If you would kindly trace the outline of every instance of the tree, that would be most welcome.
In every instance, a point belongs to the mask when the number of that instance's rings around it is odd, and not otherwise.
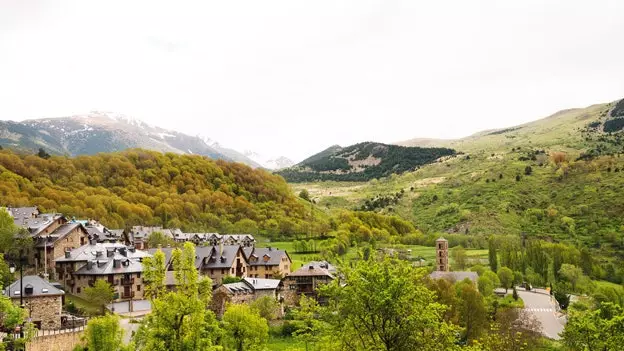
[[[104,315],[106,310],[106,306],[114,299],[114,293],[113,289],[106,280],[102,279],[97,279],[95,282],[93,287],[86,287],[84,290],[85,295],[88,301],[89,301],[101,308],[101,314]]]
[[[164,253],[159,248],[152,257],[145,257],[142,262],[143,268],[143,281],[145,285],[145,297],[151,300],[156,299],[161,296],[166,292],[165,279],[166,281],[166,258]]]
[[[38,156],[41,158],[45,159],[49,159],[51,157],[43,148],[39,148],[37,155]]]
[[[156,350],[160,351],[171,350],[181,351],[204,350],[218,350],[213,346],[220,332],[213,312],[208,310],[212,296],[212,283],[210,279],[205,277],[200,279],[195,264],[195,246],[188,241],[182,249],[174,249],[172,255],[177,290],[160,294],[152,300],[152,313],[145,317],[135,337],[135,341],[137,350]]]
[[[469,341],[476,340],[484,332],[488,325],[488,320],[487,311],[483,297],[477,290],[472,283],[466,283],[462,282],[457,284],[459,285],[459,312],[461,324],[465,329],[465,339]]]
[[[263,318],[254,310],[246,304],[234,304],[228,306],[223,316],[223,327],[226,333],[226,342],[233,350],[242,351],[263,350],[268,338],[268,327],[267,320]]]
[[[489,239],[488,252],[489,264],[492,271],[495,272],[498,270],[498,259],[496,246],[495,241],[493,237]]]
[[[452,252],[455,264],[460,270],[464,270],[466,266],[467,256],[466,251],[461,245],[456,247],[455,247]]]
[[[531,166],[526,166],[524,172],[524,174],[528,176],[532,174],[532,170],[533,171]]]
[[[222,278],[222,284],[228,284],[240,282],[242,281],[242,278],[240,277],[229,275],[228,275]]]
[[[480,276],[478,280],[478,289],[479,291],[483,296],[488,297],[492,295],[495,287],[493,283],[488,277],[484,276]]]
[[[315,299],[304,296],[301,296],[299,303],[299,308],[293,310],[293,323],[295,331],[293,332],[293,336],[298,340],[304,342],[306,351],[308,350],[310,345],[313,345],[321,341],[325,333],[330,330],[328,323],[318,318],[321,310]]]
[[[562,264],[562,265],[559,271],[559,275],[564,279],[570,283],[572,288],[572,291],[576,291],[577,283],[582,276],[583,276],[583,272],[580,268],[570,264]]]
[[[519,298],[519,296],[516,288],[514,285],[513,289],[513,293],[512,295],[513,299],[517,301]]]
[[[163,232],[155,231],[150,234],[147,238],[147,243],[149,248],[168,247],[174,246],[175,243],[173,239],[165,235]]]
[[[16,327],[23,325],[24,327],[24,338],[18,339],[11,343],[11,340],[0,340],[0,350],[5,350],[11,344],[14,350],[25,350],[26,343],[31,340],[34,336],[35,329],[33,323],[25,323],[25,318],[27,314],[26,310],[13,303],[10,298],[0,294],[0,296],[0,326],[2,326],[4,330],[2,331],[12,331],[16,329]]]
[[[505,267],[502,267],[498,272],[497,274],[500,280],[502,287],[504,287],[507,292],[507,289],[512,287],[514,279],[514,275],[513,271],[509,268]]]
[[[573,350],[620,350],[624,342],[624,311],[620,306],[609,303],[605,303],[600,305],[599,309],[594,310],[571,308],[569,314],[568,321],[562,334],[564,345]]]
[[[435,293],[427,288],[423,282],[424,271],[413,267],[401,260],[386,258],[380,263],[372,260],[356,262],[353,268],[344,268],[342,281],[335,280],[321,289],[321,293],[328,296],[331,309],[328,313],[331,317],[334,339],[345,349],[365,350],[376,344],[376,350],[437,350],[451,348],[455,342],[456,327],[444,321],[443,317],[446,307],[435,302]]]
[[[304,189],[300,191],[299,196],[302,199],[306,201],[310,202],[310,195],[307,189]]]
[[[116,315],[108,315],[101,317],[93,318],[88,322],[84,337],[87,343],[88,350],[104,350],[119,351],[123,350],[123,331],[120,326],[119,319]]]
[[[264,296],[253,301],[250,306],[254,310],[263,318],[269,321],[275,320],[278,317],[280,308],[279,302],[272,296]]]

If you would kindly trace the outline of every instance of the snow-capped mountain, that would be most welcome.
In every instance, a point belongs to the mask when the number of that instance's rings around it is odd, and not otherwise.
[[[286,157],[282,156],[278,157],[267,157],[252,151],[248,150],[244,152],[245,156],[259,164],[264,168],[271,170],[277,170],[290,167],[294,165],[294,162]]]
[[[73,155],[90,154],[119,151],[131,148],[141,148],[165,152],[172,152],[184,154],[197,154],[216,159],[222,159],[245,163],[253,167],[261,166],[235,150],[218,147],[213,147],[214,141],[207,138],[187,135],[179,132],[152,126],[140,120],[124,115],[106,112],[92,112],[88,114],[57,118],[48,118],[28,120],[20,122],[6,121],[0,121],[0,145],[9,146],[16,148],[35,150],[41,147],[51,153]]]

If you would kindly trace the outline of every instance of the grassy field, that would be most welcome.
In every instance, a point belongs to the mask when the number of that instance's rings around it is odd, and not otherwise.
[[[66,294],[65,297],[65,302],[66,304],[71,301],[76,307],[84,312],[89,315],[95,315],[100,313],[101,311],[99,307],[86,300],[74,295]]]
[[[292,338],[270,337],[267,346],[267,350],[276,351],[305,351],[305,343],[299,342]]]
[[[408,252],[407,259],[414,260],[422,257],[425,261],[422,266],[432,265],[435,259],[436,252],[434,247],[430,247],[415,245],[388,245],[380,244],[378,248],[394,249],[398,251]],[[307,262],[322,259],[319,254],[302,254],[294,253],[293,242],[289,241],[271,242],[261,240],[258,244],[259,247],[274,247],[288,252],[293,262],[293,270],[297,269]],[[476,264],[478,263],[488,265],[488,250],[476,249],[466,249],[466,254],[470,264]],[[346,255],[347,260],[357,257],[357,248],[350,248]],[[450,260],[452,266],[454,262],[451,249]]]

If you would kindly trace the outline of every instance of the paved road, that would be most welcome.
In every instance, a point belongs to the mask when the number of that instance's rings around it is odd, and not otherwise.
[[[129,343],[133,335],[134,334],[132,333],[137,331],[140,325],[141,324],[135,323],[130,323],[131,320],[128,318],[122,318],[120,321],[120,325],[121,327],[124,331],[124,335],[123,340],[126,345]],[[142,319],[138,318],[133,319],[136,321],[140,321]]]
[[[521,288],[517,289],[519,295],[524,302],[525,310],[531,313],[541,322],[542,328],[542,333],[549,338],[557,340],[561,339],[559,334],[564,330],[565,318],[558,318],[558,314],[555,306],[551,301],[550,295],[533,292],[528,292]]]

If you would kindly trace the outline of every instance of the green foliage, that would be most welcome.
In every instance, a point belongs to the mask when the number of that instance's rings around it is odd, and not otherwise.
[[[223,316],[222,324],[225,331],[226,343],[232,350],[243,351],[262,351],[268,339],[268,327],[267,320],[261,317],[257,311],[245,304],[233,304],[228,306]]]
[[[309,202],[311,201],[309,192],[305,189],[304,189],[300,191],[299,196],[302,199]]]
[[[113,301],[114,297],[114,291],[111,285],[104,279],[96,279],[94,285],[84,288],[84,292],[86,299],[99,307],[101,311],[101,314],[104,314],[106,309],[106,305]]]
[[[241,282],[242,280],[242,278],[235,276],[228,275],[222,278],[222,284],[227,284]]]
[[[489,265],[491,270],[495,272],[498,270],[498,258],[495,243],[493,238],[490,238],[488,247],[488,251]]]
[[[39,157],[45,159],[49,159],[51,157],[43,148],[39,148],[37,155]]]
[[[212,296],[212,281],[208,278],[200,278],[195,267],[195,248],[193,244],[187,242],[182,249],[174,249],[173,254],[174,275],[178,289],[174,292],[167,292],[152,300],[152,313],[145,317],[134,339],[137,350],[161,351],[170,350],[188,351],[197,350],[219,350],[214,346],[220,334],[214,313],[208,310]]]
[[[272,321],[276,319],[279,315],[280,309],[280,305],[278,301],[274,297],[270,296],[264,296],[255,300],[250,304],[251,308],[257,312],[260,316],[268,321]]]
[[[324,293],[329,297],[330,314],[335,342],[350,349],[367,350],[374,344],[376,350],[439,350],[453,347],[457,328],[442,319],[446,308],[442,305],[435,302],[435,294],[426,287],[422,280],[424,272],[413,268],[403,261],[387,259],[380,262],[370,261],[361,261],[355,264],[353,268],[345,268],[343,281],[335,281],[324,289]]]
[[[173,246],[175,245],[175,241],[171,238],[165,235],[164,233],[160,232],[152,232],[147,238],[147,243],[149,248],[168,247]]]
[[[621,307],[610,303],[604,303],[596,310],[580,310],[572,308],[569,313],[568,322],[562,335],[564,344],[572,350],[600,350],[611,351],[620,350],[624,342],[624,312]]]
[[[142,262],[143,268],[143,281],[145,285],[145,292],[144,294],[147,299],[153,300],[158,298],[164,294],[166,290],[165,284],[166,280],[166,259],[165,255],[161,250],[157,250],[151,257],[145,257]]]
[[[466,251],[461,245],[452,249],[452,256],[454,260],[454,266],[455,270],[464,271],[467,263],[467,256]]]
[[[514,274],[512,270],[510,268],[506,267],[502,267],[498,270],[497,274],[499,278],[501,284],[507,291],[507,289],[512,287],[514,279]]]
[[[454,155],[456,151],[446,148],[431,148],[407,147],[368,142],[364,142],[345,148],[335,148],[325,151],[306,160],[291,168],[277,172],[290,182],[302,182],[322,180],[347,181],[367,181],[373,179],[390,176],[392,174],[399,174],[416,169],[420,166],[433,162],[441,157]],[[360,168],[351,163],[370,159],[378,160]]]
[[[90,319],[87,325],[84,336],[88,350],[101,350],[120,351],[124,350],[122,341],[123,335],[123,331],[120,326],[118,317],[114,315],[106,315],[108,316],[99,317]]]

